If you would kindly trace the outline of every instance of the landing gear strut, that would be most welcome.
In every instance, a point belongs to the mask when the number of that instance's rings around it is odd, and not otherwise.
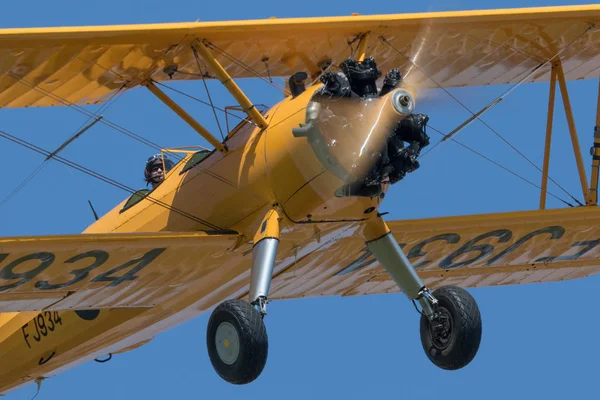
[[[438,367],[451,370],[459,369],[469,364],[475,356],[480,344],[482,329],[481,317],[477,304],[471,295],[464,289],[453,286],[443,287],[432,293],[425,286],[406,257],[383,220],[377,218],[371,221],[366,232],[367,239],[375,238],[367,241],[367,245],[373,254],[402,290],[411,300],[419,302],[422,308],[420,327],[421,341],[427,357]]]
[[[266,364],[268,352],[268,339],[265,325],[263,320],[266,313],[267,300],[279,241],[279,215],[275,210],[271,210],[265,217],[254,239],[253,257],[249,298],[250,302],[238,299],[229,300],[222,303],[212,312],[207,328],[207,346],[210,360],[218,375],[229,383],[238,384],[247,384],[257,379]]]

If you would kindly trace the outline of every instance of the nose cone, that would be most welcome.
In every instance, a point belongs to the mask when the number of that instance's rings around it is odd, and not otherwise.
[[[391,97],[391,102],[393,106],[399,115],[403,115],[403,118],[413,113],[415,106],[414,97],[408,90],[404,89],[397,89],[387,95]]]
[[[396,89],[381,97],[362,98],[354,97],[332,97],[315,94],[307,106],[307,124],[300,128],[294,129],[294,136],[307,136],[317,156],[322,163],[339,178],[348,183],[354,182],[365,177],[378,160],[382,157],[387,141],[400,121],[408,116],[414,111],[415,105],[414,96],[407,89]]]

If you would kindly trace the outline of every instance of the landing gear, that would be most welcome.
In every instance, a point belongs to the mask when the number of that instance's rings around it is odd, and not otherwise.
[[[210,360],[218,375],[226,381],[235,384],[246,384],[256,379],[262,371],[266,363],[268,351],[268,338],[262,315],[250,304],[242,300],[236,299],[223,302],[213,311],[208,324],[207,333],[207,345]]]
[[[422,314],[420,324],[420,334],[423,347],[428,358],[438,367],[449,370],[454,370],[462,368],[471,362],[477,353],[480,343],[482,331],[482,324],[479,309],[473,297],[464,289],[453,286],[447,286],[436,290],[433,294],[438,302],[433,319]]]
[[[373,254],[411,301],[418,301],[422,309],[420,327],[422,345],[429,359],[437,366],[444,369],[453,370],[462,368],[471,362],[475,356],[479,348],[482,330],[481,316],[475,300],[467,291],[461,288],[452,286],[443,287],[437,290],[432,294],[425,286],[398,244],[384,221],[378,218],[372,220],[365,231],[368,247]],[[375,239],[368,240],[371,236]]]
[[[207,344],[209,356],[212,364],[219,376],[229,383],[238,384],[246,384],[255,380],[261,373],[266,363],[268,351],[268,338],[263,319],[266,314],[267,301],[279,240],[279,215],[275,210],[271,210],[264,218],[257,233],[254,238],[249,299],[250,303],[239,299],[229,300],[222,303],[214,310],[210,317],[207,329]]]

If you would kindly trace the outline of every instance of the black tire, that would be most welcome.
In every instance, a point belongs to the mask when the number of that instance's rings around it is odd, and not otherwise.
[[[464,367],[472,361],[479,349],[482,332],[482,323],[479,309],[473,297],[465,290],[459,287],[447,286],[434,291],[433,295],[438,301],[438,310],[442,317],[440,321],[442,325],[436,330],[426,316],[422,315],[420,323],[420,332],[423,349],[430,360],[438,367],[448,370],[456,370]]]
[[[207,328],[207,345],[209,357],[214,368],[218,375],[227,382],[234,384],[246,384],[255,380],[261,373],[266,363],[268,351],[268,341],[266,329],[261,314],[250,304],[242,300],[235,299],[226,301],[217,306],[211,315]],[[230,344],[226,338],[227,344],[217,343],[217,333],[218,329],[220,337],[231,337],[239,342],[232,346],[233,352],[229,349]],[[233,328],[238,337],[228,336]],[[240,351],[234,351],[237,344]]]

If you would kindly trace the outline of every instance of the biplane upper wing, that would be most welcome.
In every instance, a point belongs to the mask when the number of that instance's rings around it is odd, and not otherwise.
[[[600,272],[600,210],[596,207],[577,208],[438,218],[388,222],[389,228],[427,286],[433,288],[449,285],[468,287],[490,286],[555,281],[580,278]],[[320,249],[298,260],[293,267],[274,278],[269,299],[276,299],[320,296],[378,294],[400,291],[396,284],[370,253],[360,237],[350,235],[333,243],[323,243]],[[364,248],[360,254],[356,254],[356,248]]]
[[[10,29],[0,29],[0,107],[15,107],[102,103],[118,89],[132,88],[149,79],[157,81],[200,79],[206,71],[200,71],[192,47],[196,40],[203,40],[232,77],[286,77],[298,71],[318,73],[322,62],[337,64],[355,52],[361,35],[368,33],[367,54],[376,58],[384,70],[397,67],[404,71],[411,70],[413,82],[421,87],[435,87],[429,76],[445,87],[514,83],[554,56],[559,55],[567,79],[584,79],[598,76],[600,72],[600,5],[580,6],[363,16],[279,19],[227,22],[202,22],[144,25]],[[549,81],[549,67],[537,70],[528,81]],[[415,62],[421,69],[410,68]]]
[[[0,238],[0,312],[110,308],[151,308],[200,283],[204,287],[218,286],[235,276],[224,274],[219,268],[226,264],[229,271],[242,273],[248,269],[249,264],[242,264],[247,260],[232,251],[239,243],[237,234],[223,234],[213,235],[202,232],[188,233],[170,233],[92,234],[40,237]]]

